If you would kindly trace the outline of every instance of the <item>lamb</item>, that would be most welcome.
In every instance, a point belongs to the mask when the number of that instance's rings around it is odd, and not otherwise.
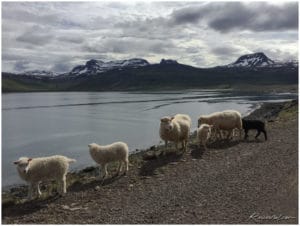
[[[262,131],[264,134],[265,140],[267,140],[267,133],[265,129],[265,123],[263,121],[257,120],[252,120],[242,119],[243,128],[245,132],[244,140],[245,139],[247,139],[248,135],[248,131],[253,129],[257,130],[257,134],[256,134],[255,138],[258,138]]]
[[[66,191],[66,175],[69,167],[69,163],[77,162],[75,161],[77,160],[68,158],[64,156],[58,155],[54,155],[54,156],[34,158],[22,157],[18,160],[13,163],[17,165],[17,169],[19,176],[29,184],[28,195],[29,200],[33,198],[33,194],[36,186],[37,190],[38,196],[41,196],[41,192],[39,187],[39,183],[43,181],[55,180],[61,184],[61,188],[60,192],[62,196]]]
[[[168,141],[172,141],[175,142],[176,148],[177,150],[178,148],[178,143],[182,141],[182,148],[185,152],[187,149],[187,145],[189,137],[189,135],[191,127],[191,119],[188,115],[184,114],[176,114],[176,115],[172,117],[166,116],[160,119],[160,131],[159,131],[161,139],[165,141],[165,147],[167,147]]]
[[[198,127],[203,123],[210,124],[208,125],[213,125],[220,137],[222,137],[221,132],[221,130],[225,130],[228,131],[227,140],[233,133],[233,131],[236,127],[239,131],[240,133],[240,137],[241,139],[242,122],[241,115],[238,111],[232,110],[227,110],[220,112],[216,112],[209,115],[201,115],[198,120]]]
[[[201,124],[201,125],[197,130],[197,137],[200,144],[201,146],[201,143],[204,147],[206,151],[207,149],[206,144],[209,139],[210,139],[211,135],[211,130],[212,126],[207,124]]]
[[[104,174],[102,178],[103,181],[108,174],[107,169],[107,164],[111,162],[118,161],[119,165],[117,175],[121,173],[123,162],[125,165],[125,169],[124,173],[125,175],[128,170],[129,159],[128,161],[129,151],[128,146],[126,143],[122,142],[116,142],[109,145],[102,146],[95,143],[92,143],[88,145],[90,154],[93,160],[100,165]],[[101,174],[100,167],[99,168],[99,179],[101,178]]]

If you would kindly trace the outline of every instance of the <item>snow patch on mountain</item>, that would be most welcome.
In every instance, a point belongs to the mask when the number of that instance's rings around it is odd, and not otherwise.
[[[226,66],[230,68],[237,67],[247,67],[251,68],[256,67],[264,67],[269,66],[274,64],[275,62],[269,58],[263,53],[261,52],[257,52],[259,53],[247,54],[242,56],[238,58],[235,62],[228,65]]]
[[[145,66],[149,65],[148,61],[147,61],[143,59],[136,58],[132,58],[134,59],[124,60],[118,60],[114,61],[104,62],[100,60],[96,60],[94,59],[87,61],[85,65],[80,65],[73,68],[69,74],[73,76],[84,74],[93,74],[102,73],[111,70],[115,69],[132,68],[136,68]]]
[[[26,71],[22,73],[19,73],[27,76],[33,76],[38,77],[36,76],[43,77],[54,77],[58,75],[59,74],[51,71],[41,70],[33,70],[29,71]]]

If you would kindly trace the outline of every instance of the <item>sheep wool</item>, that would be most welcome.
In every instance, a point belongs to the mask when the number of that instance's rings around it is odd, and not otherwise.
[[[240,137],[241,139],[242,125],[242,119],[241,115],[238,111],[232,110],[227,110],[220,112],[216,112],[209,115],[201,115],[198,120],[198,128],[201,124],[205,123],[211,125],[212,124],[222,138],[221,132],[219,131],[224,130],[228,131],[228,135],[227,138],[232,135],[235,128],[239,130],[240,132]]]
[[[61,194],[66,193],[66,175],[69,167],[69,163],[77,162],[75,161],[77,160],[68,158],[64,156],[58,155],[54,155],[54,156],[34,158],[22,157],[18,160],[13,163],[17,165],[17,170],[21,178],[26,181],[29,185],[29,191],[28,198],[32,198],[32,192],[33,187],[37,186],[38,194],[41,195],[39,188],[39,183],[43,181],[56,180],[57,182],[62,184],[61,190]]]
[[[175,142],[176,146],[176,149],[178,149],[178,143],[182,141],[182,148],[183,148],[185,152],[187,148],[187,144],[191,127],[191,120],[189,116],[184,114],[176,114],[176,115],[172,117],[166,116],[160,119],[160,130],[159,132],[161,139],[165,141],[165,145],[167,148],[167,141],[171,141]]]
[[[122,169],[122,165],[125,164],[125,169],[124,173],[125,175],[128,170],[129,159],[128,161],[129,153],[129,149],[127,144],[123,142],[117,142],[107,145],[101,145],[94,143],[92,143],[88,145],[90,154],[93,160],[101,166],[103,172],[104,170],[104,174],[103,179],[107,176],[107,164],[111,162],[118,161],[119,165],[118,174],[120,173]],[[101,174],[101,172],[99,172],[99,177]]]
[[[197,130],[197,136],[199,143],[203,145],[205,149],[207,149],[206,144],[209,139],[211,135],[211,127],[213,127],[207,124],[201,124],[201,125]]]

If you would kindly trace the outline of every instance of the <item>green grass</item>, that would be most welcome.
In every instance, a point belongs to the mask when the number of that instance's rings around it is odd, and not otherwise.
[[[298,117],[298,104],[294,104],[291,102],[287,102],[289,103],[286,103],[283,109],[279,114],[278,116],[280,119],[287,120],[293,118]]]

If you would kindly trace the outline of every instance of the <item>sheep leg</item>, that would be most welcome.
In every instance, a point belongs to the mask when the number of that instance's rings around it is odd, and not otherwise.
[[[201,140],[200,142],[199,140],[199,150],[202,144]]]
[[[219,129],[217,129],[217,136],[219,139],[223,139],[221,130]]]
[[[245,134],[244,139],[246,140],[248,137],[248,130],[245,130]]]
[[[178,143],[176,141],[175,144],[176,150],[180,149],[178,147]]]
[[[32,195],[33,185],[31,182],[28,186],[28,194],[27,199],[30,200],[32,199]]]
[[[255,137],[256,140],[261,133],[261,131],[258,131]]]
[[[116,175],[119,175],[120,174],[122,170],[123,162],[121,161],[119,161],[119,164],[118,171]]]
[[[107,164],[103,164],[102,163],[101,168],[104,173],[102,174],[104,174],[102,178],[101,177],[101,173],[99,176],[99,180],[101,180],[101,186],[103,184],[106,177],[108,173],[107,172]]]
[[[102,179],[104,180],[106,177],[108,173],[107,170],[107,164],[104,164],[103,167],[104,175]]]
[[[64,175],[61,181],[61,186],[62,190],[61,193],[62,195],[66,193],[66,175]]]
[[[126,173],[127,173],[129,169],[128,164],[129,166],[129,161],[127,160],[123,161],[125,162],[125,166],[124,175],[126,175]]]
[[[202,144],[204,147],[205,151],[207,151],[207,147],[205,142],[202,142]]]
[[[98,168],[99,172],[98,177],[98,179],[101,179],[102,169],[102,165],[99,165]]]
[[[267,140],[267,133],[264,129],[262,132],[264,133],[265,140]]]
[[[39,198],[42,194],[40,190],[39,183],[37,185],[37,190]]]
[[[227,138],[225,139],[229,140],[231,135],[232,135],[233,131],[234,130],[229,130],[227,136]]]

